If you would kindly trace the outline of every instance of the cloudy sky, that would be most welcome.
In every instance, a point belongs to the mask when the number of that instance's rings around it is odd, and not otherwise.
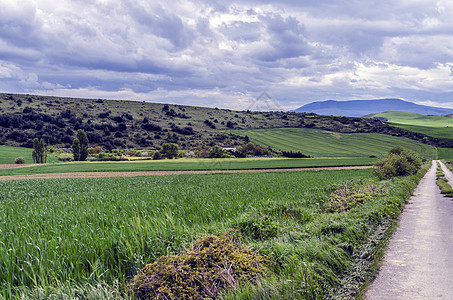
[[[316,100],[372,99],[389,97],[402,98],[413,102],[453,108],[453,0],[323,0],[233,1],[199,0],[192,1],[102,0],[0,0],[0,92],[7,92],[62,96],[119,99],[131,99],[238,109],[247,109],[262,92],[267,92],[282,109],[292,109]]]

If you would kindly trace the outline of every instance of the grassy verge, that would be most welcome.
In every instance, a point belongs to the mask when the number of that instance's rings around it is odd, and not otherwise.
[[[436,178],[436,183],[440,189],[442,194],[443,194],[447,197],[453,197],[453,189],[449,182],[447,178],[445,178],[445,175],[440,165],[440,163],[438,163]]]
[[[0,170],[0,176],[11,175],[43,174],[56,173],[81,172],[109,172],[132,171],[161,171],[166,170],[170,171],[183,170],[233,170],[256,169],[294,168],[313,167],[355,166],[371,165],[376,162],[376,158],[328,158],[306,159],[258,158],[249,158],[245,159],[187,159],[148,161],[118,162],[75,162],[69,163],[49,164],[12,169],[6,169]]]
[[[234,228],[242,232],[245,244],[271,259],[270,275],[255,285],[243,285],[237,290],[224,293],[223,299],[277,298],[282,299],[330,298],[339,295],[354,295],[369,271],[381,239],[375,232],[384,231],[397,217],[421,176],[394,179],[379,184],[371,170],[346,170],[341,171],[316,171],[289,173],[188,175],[154,177],[38,180],[1,182],[0,231],[0,293],[4,298],[49,296],[65,298],[105,299],[122,296],[120,290],[141,267],[164,255],[181,253],[197,237]],[[383,188],[384,193],[374,193],[372,197],[352,196],[356,203],[343,212],[331,212],[332,194],[350,187],[364,186]]]

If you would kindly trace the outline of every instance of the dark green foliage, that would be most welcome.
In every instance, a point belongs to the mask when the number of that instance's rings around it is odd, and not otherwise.
[[[375,164],[376,167],[375,172],[380,179],[389,179],[393,177],[404,176],[412,175],[417,173],[421,166],[421,160],[417,157],[411,153],[402,149],[401,147],[396,147],[391,149],[388,155],[384,158],[379,161]]]
[[[160,152],[161,156],[168,159],[172,159],[177,157],[179,148],[177,144],[173,143],[163,143]]]
[[[33,141],[33,149],[32,156],[34,163],[40,164],[45,163],[46,163],[47,157],[47,153],[45,144],[43,140],[41,139],[35,138]]]
[[[88,156],[88,140],[87,135],[84,130],[80,129],[77,132],[77,139],[79,140],[80,144],[80,155],[78,160],[81,161],[85,161]]]
[[[152,155],[153,160],[161,160],[162,158],[162,156],[160,152],[159,151],[155,151],[157,152],[154,152],[153,157]]]
[[[80,142],[78,138],[75,138],[73,141],[72,147],[73,159],[75,161],[79,161],[80,159]]]
[[[209,157],[212,158],[221,158],[225,156],[224,152],[222,147],[216,146],[215,146],[211,148],[209,152]]]
[[[292,158],[308,158],[312,157],[310,155],[306,155],[298,151],[294,151],[294,153],[291,149],[291,151],[282,151],[282,156]]]
[[[139,274],[135,276],[128,287],[138,299],[209,299],[216,298],[224,289],[236,287],[242,283],[255,281],[267,273],[269,263],[266,258],[239,243],[240,235],[233,230],[223,234],[207,236],[193,243],[190,248],[185,250],[179,255],[165,256],[161,257],[155,262],[144,267]]]

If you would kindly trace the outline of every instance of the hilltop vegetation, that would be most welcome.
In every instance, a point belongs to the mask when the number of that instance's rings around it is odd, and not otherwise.
[[[430,138],[418,133],[412,133],[383,123],[375,119],[320,116],[312,113],[235,111],[223,109],[153,103],[133,101],[90,99],[80,99],[27,95],[0,94],[0,144],[31,147],[33,138],[41,138],[49,145],[70,148],[77,129],[83,129],[87,134],[91,146],[101,146],[107,150],[117,148],[139,148],[158,149],[164,142],[177,143],[183,150],[198,146],[212,146],[216,145],[230,147],[244,144],[244,138],[237,135],[219,132],[220,130],[233,129],[247,130],[254,129],[295,127],[300,128],[314,128],[345,133],[365,132],[363,133],[378,133],[405,137],[433,145],[446,147],[453,146],[453,141]]]
[[[250,140],[263,146],[282,151],[300,151],[308,155],[315,157],[367,157],[371,156],[380,157],[384,156],[390,149],[397,145],[409,150],[427,159],[436,159],[436,150],[434,147],[413,141],[409,139],[373,133],[357,133],[347,134],[314,129],[300,128],[277,128],[275,129],[241,130],[242,131],[227,131],[237,134],[249,136]]]

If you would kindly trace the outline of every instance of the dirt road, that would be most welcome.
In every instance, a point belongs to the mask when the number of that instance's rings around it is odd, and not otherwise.
[[[187,174],[206,174],[229,173],[253,173],[276,172],[284,172],[328,170],[366,169],[374,168],[371,166],[354,166],[350,167],[330,167],[308,168],[277,169],[267,169],[245,170],[207,170],[185,171],[148,171],[126,172],[85,172],[63,173],[44,174],[22,175],[0,176],[0,180],[13,180],[34,179],[57,178],[89,178],[112,177],[125,177],[148,176],[178,175]]]
[[[446,198],[442,196],[435,182],[437,162],[435,162],[420,183],[406,207],[401,217],[398,229],[393,236],[387,249],[379,275],[367,292],[366,299],[370,300],[375,299],[453,299],[453,203],[452,198]],[[453,175],[443,164],[442,168],[448,179],[453,181]]]

